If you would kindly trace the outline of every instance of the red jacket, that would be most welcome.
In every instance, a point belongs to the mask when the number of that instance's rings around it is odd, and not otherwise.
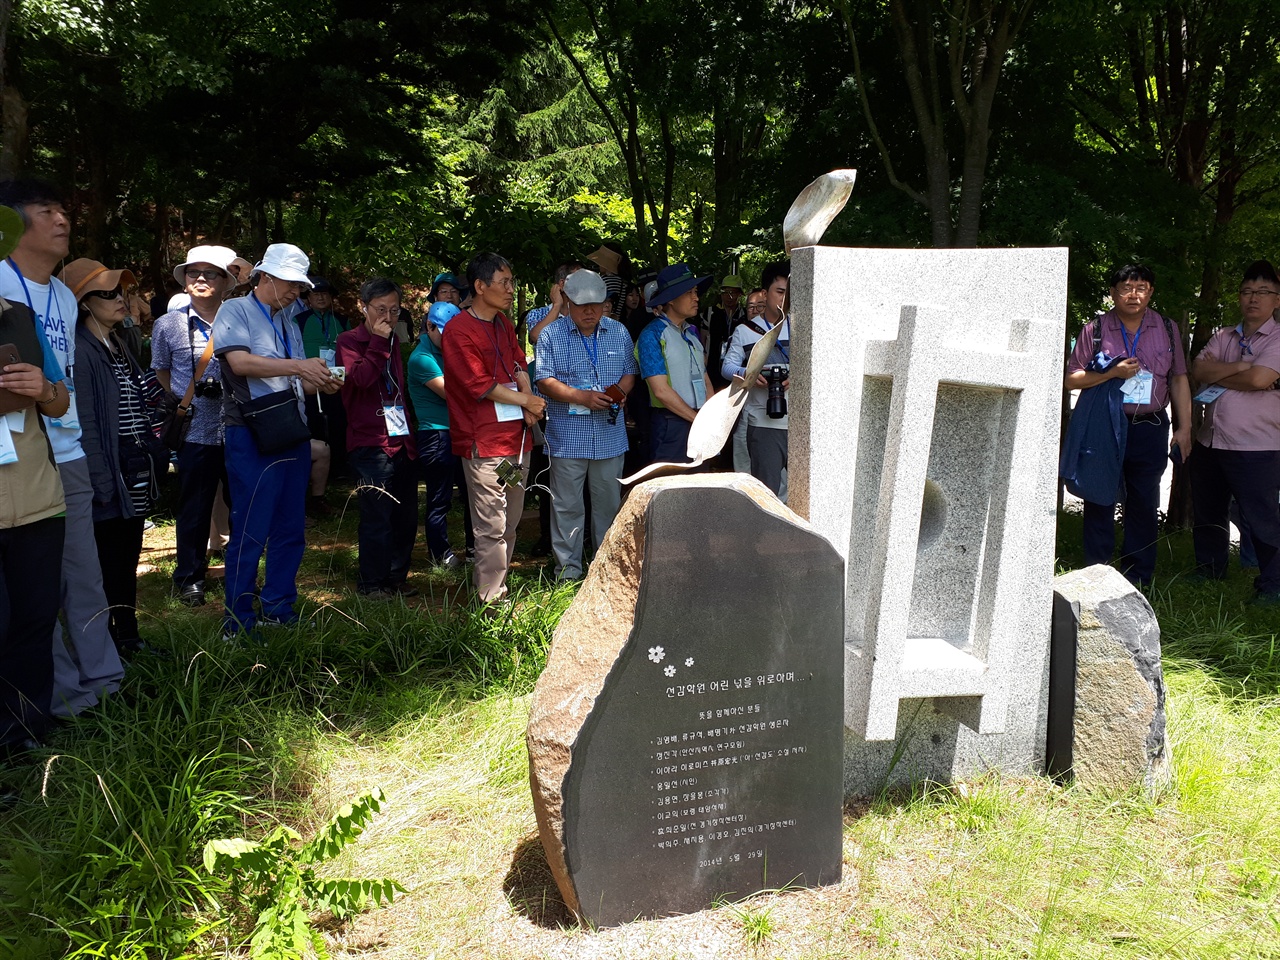
[[[411,458],[416,458],[416,447],[411,429],[406,436],[390,437],[382,412],[385,404],[408,408],[403,364],[399,349],[394,347],[394,338],[373,337],[365,323],[339,335],[336,342],[336,363],[346,368],[346,379],[341,394],[347,418],[347,445],[350,450],[359,447],[381,447],[390,457],[405,448]]]
[[[454,316],[444,328],[442,345],[446,399],[449,413],[452,449],[455,455],[470,459],[474,449],[478,457],[516,456],[532,448],[532,436],[521,418],[509,421],[498,421],[494,402],[484,396],[494,385],[514,385],[514,369],[527,370],[527,360],[516,338],[511,322],[500,313],[492,323],[481,320],[468,310]]]

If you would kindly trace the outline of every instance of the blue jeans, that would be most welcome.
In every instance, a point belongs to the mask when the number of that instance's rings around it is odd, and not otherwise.
[[[359,481],[360,520],[358,533],[359,553],[359,591],[364,592],[381,589],[393,589],[403,584],[408,576],[417,523],[417,468],[404,447],[390,457],[382,447],[362,446],[348,450],[348,461]]]
[[[224,447],[231,501],[231,536],[226,553],[226,626],[249,630],[256,622],[253,602],[259,562],[266,551],[266,572],[260,599],[263,615],[291,619],[297,596],[296,576],[305,547],[305,499],[311,464],[310,441],[301,442],[292,449],[268,456],[260,454],[247,427],[227,425]]]
[[[1160,494],[1160,481],[1168,464],[1169,422],[1161,414],[1160,421],[1138,420],[1130,424],[1122,470],[1125,490],[1124,525],[1120,570],[1130,581],[1145,585],[1151,582],[1156,564],[1158,532],[1157,514]],[[1084,501],[1084,552],[1086,565],[1110,563],[1115,549],[1114,504],[1098,504]]]
[[[420,473],[426,487],[425,533],[430,559],[435,562],[443,562],[452,552],[448,539],[447,517],[452,505],[454,486],[463,482],[460,458],[452,452],[450,430],[425,429],[416,433]],[[467,549],[472,549],[475,543],[469,508],[464,494],[462,504]]]

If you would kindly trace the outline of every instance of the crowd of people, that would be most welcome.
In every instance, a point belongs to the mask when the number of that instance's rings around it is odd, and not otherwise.
[[[540,539],[533,553],[553,556],[556,578],[580,579],[620,508],[623,476],[653,461],[686,462],[691,423],[710,396],[744,374],[754,345],[776,325],[780,333],[717,467],[750,473],[785,500],[790,372],[789,268],[785,262],[767,265],[755,290],[734,274],[720,279],[715,303],[703,304],[713,280],[679,263],[632,278],[618,250],[608,246],[555,268],[545,304],[514,318],[515,268],[498,253],[477,254],[462,272],[436,275],[422,317],[415,317],[398,282],[373,276],[358,287],[354,320],[337,313],[334,285],[313,273],[307,253],[290,243],[271,243],[255,264],[224,245],[197,244],[171,271],[176,287],[155,301],[147,357],[134,274],[87,258],[69,260],[70,222],[58,192],[38,180],[0,182],[0,187],[0,515],[0,752],[20,751],[41,737],[52,717],[77,715],[120,687],[128,660],[144,648],[136,617],[137,573],[146,520],[176,466],[174,597],[193,608],[206,603],[210,547],[224,548],[223,640],[233,644],[256,637],[261,626],[299,625],[297,580],[309,522],[332,513],[324,494],[333,472],[354,480],[359,502],[357,594],[377,601],[409,597],[422,488],[426,553],[431,563],[453,571],[469,565],[476,602],[489,614],[504,607],[527,490],[539,493]],[[1084,501],[1086,561],[1112,561],[1116,505],[1123,503],[1122,571],[1136,584],[1150,584],[1155,570],[1160,482],[1170,458],[1191,464],[1198,576],[1221,579],[1228,568],[1228,511],[1238,510],[1243,555],[1258,565],[1257,601],[1280,604],[1280,276],[1261,260],[1246,270],[1239,293],[1241,324],[1218,331],[1188,369],[1179,325],[1151,309],[1156,277],[1143,265],[1122,266],[1111,278],[1112,307],[1083,329],[1068,363],[1065,387],[1081,391],[1063,452],[1062,475]],[[1191,373],[1206,415],[1193,443]],[[449,516],[461,491],[463,532],[450,535]]]
[[[324,497],[331,474],[353,480],[359,505],[357,594],[372,600],[412,597],[411,568],[423,489],[428,560],[448,570],[469,566],[477,603],[489,614],[503,609],[527,489],[539,493],[540,535],[534,554],[553,555],[556,578],[579,579],[621,506],[621,476],[654,460],[686,462],[689,427],[706,399],[744,369],[746,354],[772,323],[784,323],[771,363],[788,364],[787,266],[770,265],[761,289],[747,293],[737,275],[722,278],[717,304],[701,306],[712,281],[679,263],[633,279],[621,252],[609,245],[555,269],[546,305],[513,317],[516,281],[512,264],[496,253],[479,254],[461,272],[437,275],[418,320],[396,281],[375,276],[358,287],[354,321],[337,312],[337,292],[296,245],[274,242],[254,263],[224,245],[199,244],[172,268],[173,284],[148,305],[138,294],[135,274],[88,258],[70,259],[70,218],[56,189],[36,180],[0,182],[0,211],[16,212],[21,227],[0,229],[0,576],[0,750],[14,753],[39,741],[52,717],[76,715],[119,688],[129,660],[144,648],[136,616],[137,574],[147,517],[174,481],[174,598],[191,607],[205,605],[211,548],[225,556],[222,638],[232,644],[256,638],[261,627],[300,625],[297,581],[309,524],[333,512]],[[757,383],[724,468],[748,470],[785,496],[786,419],[766,409],[764,378]],[[450,537],[449,515],[461,490],[463,532]]]

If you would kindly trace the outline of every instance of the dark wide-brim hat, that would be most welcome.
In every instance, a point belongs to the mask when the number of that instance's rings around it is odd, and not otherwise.
[[[447,283],[456,288],[459,292],[460,296],[466,290],[466,285],[454,274],[450,272],[439,273],[434,279],[427,298],[434,303],[441,284]]]
[[[699,278],[694,276],[687,264],[677,263],[662,269],[657,276],[657,288],[652,296],[646,300],[648,306],[657,306],[665,304],[694,287],[698,288],[700,293],[705,292],[712,279],[709,275]]]

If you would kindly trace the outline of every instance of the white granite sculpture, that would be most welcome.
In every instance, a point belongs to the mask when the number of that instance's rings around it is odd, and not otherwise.
[[[887,783],[923,777],[947,780],[991,769],[1038,773],[1043,765],[1054,547],[1056,466],[1067,265],[1066,249],[902,250],[806,247],[794,250],[789,503],[846,556],[846,790],[863,793]]]

